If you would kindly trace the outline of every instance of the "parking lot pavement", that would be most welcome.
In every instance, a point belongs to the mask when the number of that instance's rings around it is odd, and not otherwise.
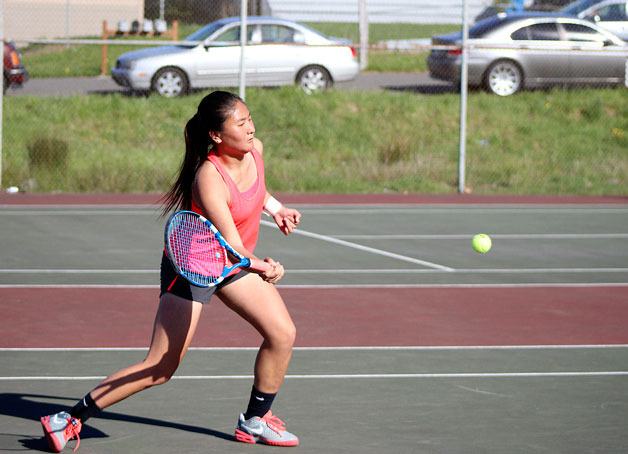
[[[50,78],[31,78],[24,86],[7,90],[6,96],[67,96],[85,94],[127,93],[126,89],[117,85],[109,76],[103,77]],[[454,87],[448,83],[430,78],[428,73],[386,73],[362,72],[355,80],[336,84],[336,88],[342,90],[395,90],[433,94],[456,91]]]
[[[118,86],[111,78],[107,76],[101,77],[44,78],[32,78],[26,83],[22,87],[14,88],[7,90],[6,96],[21,96],[25,95],[36,96],[67,96],[83,94],[94,94],[103,93],[124,92],[123,88]]]

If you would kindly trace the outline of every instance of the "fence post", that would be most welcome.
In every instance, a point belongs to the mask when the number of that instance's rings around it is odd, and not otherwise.
[[[368,65],[368,57],[369,35],[369,28],[367,10],[367,0],[359,0],[358,5],[359,27],[359,38],[360,58],[359,62],[361,70],[365,70]]]
[[[103,44],[101,48],[101,65],[100,76],[107,76],[108,56],[108,44]],[[108,25],[106,20],[103,20],[102,29],[102,39],[109,39],[108,32]]]
[[[241,20],[240,29],[240,44],[241,50],[240,54],[239,83],[239,95],[241,99],[245,100],[246,92],[246,66],[245,57],[247,38],[247,0],[241,0],[240,22]]]
[[[467,0],[463,0],[462,21],[462,42],[460,92],[460,122],[458,180],[458,191],[462,194],[466,192],[466,128],[468,93],[468,17]]]
[[[175,41],[178,41],[178,19],[177,21],[176,19],[172,21],[171,35],[171,39]]]

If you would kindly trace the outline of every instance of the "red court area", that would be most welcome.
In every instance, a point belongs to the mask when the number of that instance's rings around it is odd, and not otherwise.
[[[628,330],[625,322],[628,318],[628,286],[603,287],[435,288],[280,289],[298,328],[298,346],[424,346],[628,344]],[[147,347],[150,339],[152,323],[158,300],[158,289],[86,288],[0,288],[0,330],[3,334],[2,347]],[[259,345],[261,338],[249,325],[215,299],[204,310],[193,344],[198,347],[251,347]]]
[[[451,204],[566,204],[628,204],[628,196],[621,196],[533,195],[529,196],[454,194],[435,195],[403,194],[392,193],[386,194],[274,194],[285,203],[323,204]],[[0,193],[0,205],[69,205],[151,205],[160,206],[162,194],[116,194],[112,193],[94,194],[40,194],[22,193],[14,194]]]

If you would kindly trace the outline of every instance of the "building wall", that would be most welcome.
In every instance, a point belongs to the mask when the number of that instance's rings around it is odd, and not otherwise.
[[[115,28],[119,20],[133,21],[143,19],[144,9],[144,0],[4,0],[4,34],[7,39],[20,40],[29,39],[97,36],[101,34],[103,20],[107,20],[110,28]],[[462,0],[367,0],[368,20],[373,23],[461,23]],[[299,21],[358,22],[358,0],[264,0],[262,13]],[[493,3],[492,0],[467,0],[470,19],[478,15],[485,7]]]
[[[463,0],[367,0],[367,10],[369,23],[436,23],[440,24],[449,23],[462,23],[462,8]],[[301,21],[358,22],[358,0],[268,0],[268,4],[273,15],[292,20]],[[467,0],[468,15],[471,20],[488,6],[493,4],[493,0]]]
[[[45,38],[84,37],[100,36],[102,29],[102,20],[107,20],[110,28],[115,28],[119,20],[125,20],[130,21],[143,19],[144,9],[144,0],[4,0],[4,35],[7,40],[17,40]]]

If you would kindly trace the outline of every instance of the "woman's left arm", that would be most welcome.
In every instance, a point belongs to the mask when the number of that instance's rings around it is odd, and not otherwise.
[[[301,214],[298,210],[284,206],[284,205],[267,192],[266,195],[264,205],[264,211],[268,213],[274,220],[283,234],[288,235],[294,231],[300,222]]]

